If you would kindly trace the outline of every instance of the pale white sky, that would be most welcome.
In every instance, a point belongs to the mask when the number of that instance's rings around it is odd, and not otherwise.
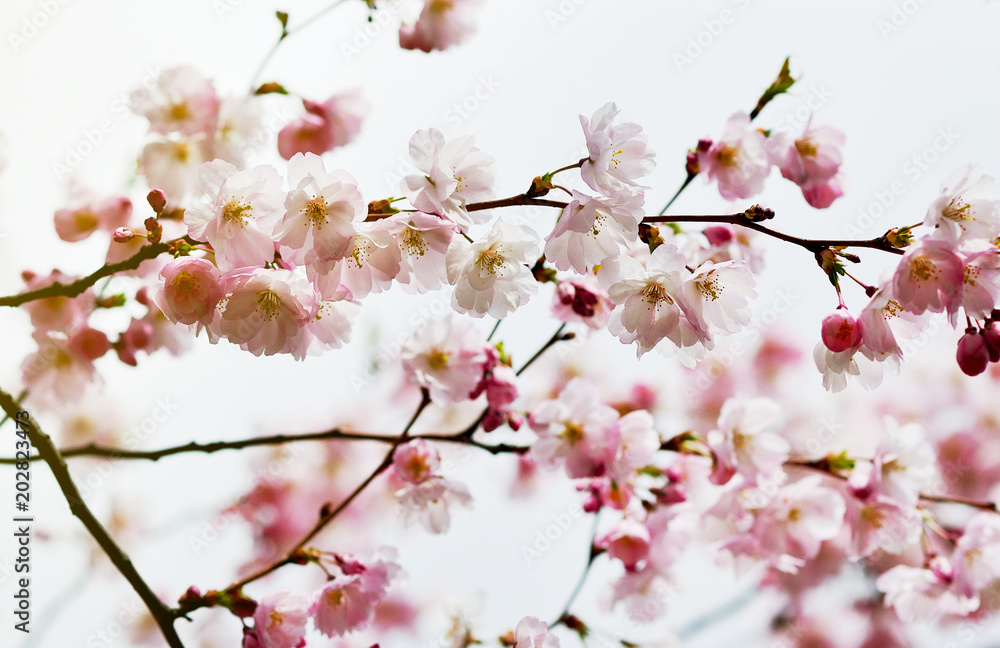
[[[457,50],[429,55],[397,48],[397,18],[387,9],[388,26],[366,22],[363,2],[353,0],[284,44],[263,75],[315,99],[361,86],[374,107],[358,142],[328,155],[328,164],[350,169],[370,200],[397,192],[388,179],[405,159],[409,137],[417,128],[438,127],[449,135],[474,134],[480,147],[496,158],[500,195],[522,192],[534,175],[576,161],[584,144],[577,117],[614,100],[625,118],[643,125],[659,158],[646,202],[657,211],[683,179],[684,152],[701,137],[717,135],[730,113],[750,109],[788,55],[800,84],[760,115],[760,127],[799,127],[810,106],[818,123],[832,123],[845,131],[848,194],[827,211],[808,209],[796,188],[773,173],[761,201],[777,212],[774,228],[808,237],[877,236],[890,226],[920,221],[942,178],[968,161],[982,163],[987,173],[1000,174],[996,36],[1000,7],[983,0],[812,3],[793,0],[716,0],[698,3],[626,0],[484,0],[475,36]],[[326,4],[320,1],[184,0],[160,3],[117,0],[5,0],[0,11],[0,125],[7,164],[0,176],[0,294],[19,291],[21,269],[84,273],[96,268],[104,252],[96,241],[70,245],[56,239],[51,214],[65,202],[67,186],[54,164],[73,165],[80,183],[99,192],[121,191],[130,177],[145,125],[122,109],[127,92],[169,66],[188,63],[216,80],[222,93],[242,91],[278,32],[274,9],[289,11],[291,27]],[[262,359],[203,344],[183,361],[156,357],[134,372],[105,363],[106,394],[127,403],[115,415],[129,428],[151,414],[157,398],[172,397],[182,406],[155,434],[152,444],[240,437],[257,431],[304,430],[331,424],[357,397],[350,383],[381,344],[406,331],[406,317],[391,317],[420,303],[374,299],[355,349],[301,364],[285,359]],[[490,517],[501,498],[475,483],[476,509],[446,539],[417,536],[405,549],[412,586],[440,580],[442,592],[454,584],[464,596],[489,588],[482,617],[496,633],[526,613],[549,617],[561,606],[584,552],[586,524],[575,525],[560,542],[567,546],[530,570],[508,546],[492,557],[477,549],[458,570],[443,560],[516,525],[515,545],[575,501],[568,487],[520,514]],[[238,457],[219,456],[193,462],[123,467],[115,477],[157,484],[158,492],[137,499],[157,526],[181,514],[175,499],[196,502],[187,508],[209,515],[237,491],[226,481],[213,493],[218,475],[239,474]],[[834,306],[833,295],[806,253],[771,246],[761,301],[769,304],[782,289],[797,296],[794,310],[782,320],[810,343],[820,317]],[[37,477],[39,526],[75,538],[35,544],[38,575],[34,588],[37,624],[62,587],[82,569],[73,545],[81,532],[45,477]],[[43,645],[77,645],[113,619],[122,587],[105,572],[51,629]],[[156,554],[187,559],[182,532],[137,551],[138,565],[176,595],[188,584],[170,578],[178,571],[204,585],[225,583],[232,566],[217,555],[196,573]],[[17,366],[30,347],[26,316],[1,312],[0,386],[13,391],[19,382]],[[689,594],[670,604],[678,623],[717,602],[716,585],[699,565]],[[675,213],[726,213],[732,208],[699,179],[675,205]],[[503,326],[523,358],[546,336],[526,316]],[[861,269],[873,281],[884,260],[867,255]],[[0,611],[8,608],[9,583],[0,583]],[[86,150],[87,139],[98,141],[77,164],[69,150]],[[655,358],[642,363],[649,372],[672,360]],[[885,213],[872,204],[896,190]],[[0,637],[9,637],[9,615],[2,612]],[[8,540],[0,540],[0,559],[10,554]],[[130,190],[141,208],[141,186]],[[275,103],[275,121],[287,110]],[[613,357],[627,364],[631,351]],[[454,105],[471,107],[463,117]]]

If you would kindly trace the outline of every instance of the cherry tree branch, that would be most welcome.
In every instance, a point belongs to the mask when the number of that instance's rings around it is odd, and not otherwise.
[[[135,568],[129,557],[118,545],[85,503],[69,473],[67,465],[50,437],[40,429],[33,418],[20,423],[27,426],[29,440],[52,471],[73,515],[79,519],[118,570],[126,579],[144,602],[171,648],[185,648],[173,626],[174,618],[171,612],[159,599]],[[14,417],[21,408],[11,395],[0,389],[0,407],[9,416]]]

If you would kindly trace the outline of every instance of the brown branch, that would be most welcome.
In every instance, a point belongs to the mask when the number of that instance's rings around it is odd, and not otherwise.
[[[29,440],[52,471],[73,515],[79,519],[118,570],[127,580],[146,605],[171,648],[185,648],[173,626],[174,618],[169,609],[159,599],[135,568],[129,557],[118,545],[87,506],[73,481],[66,464],[50,437],[41,430],[32,418],[20,424],[27,425]],[[0,406],[8,416],[14,417],[21,407],[11,395],[0,389]]]
[[[529,197],[524,194],[519,195],[497,200],[473,203],[466,206],[467,212],[472,212],[496,208],[516,206],[538,206],[564,208],[569,204],[567,202]]]
[[[707,215],[650,216],[643,218],[642,223],[663,223],[686,222],[717,223],[726,223],[754,230],[777,239],[802,247],[814,253],[833,247],[859,247],[870,248],[894,254],[903,255],[905,250],[894,247],[885,240],[884,236],[873,239],[863,240],[841,239],[804,239],[773,230],[748,219],[744,212],[736,214],[712,216]]]
[[[57,282],[42,288],[6,297],[0,297],[0,306],[18,306],[31,301],[57,296],[74,297],[82,293],[101,279],[115,274],[124,271],[137,269],[142,262],[156,257],[168,251],[171,245],[180,240],[185,240],[191,243],[195,242],[187,237],[173,241],[162,242],[144,246],[133,256],[117,263],[104,265],[93,273],[68,284]]]

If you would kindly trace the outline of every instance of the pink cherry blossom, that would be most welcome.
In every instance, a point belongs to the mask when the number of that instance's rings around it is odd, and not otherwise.
[[[402,25],[399,34],[399,45],[405,49],[418,49],[428,53],[434,50],[443,50],[460,43],[473,32],[472,14],[479,4],[479,0],[425,0],[424,6],[416,22],[412,25]]]
[[[842,352],[855,347],[861,344],[863,327],[859,321],[851,315],[847,308],[838,308],[835,312],[824,318],[821,330],[821,339],[826,348],[835,353]]]
[[[614,103],[608,103],[596,111],[590,120],[580,114],[580,120],[586,140],[589,155],[581,167],[581,173],[584,180],[592,189],[606,196],[612,196],[622,193],[633,193],[643,188],[634,182],[639,178],[649,175],[655,167],[654,154],[647,145],[648,139],[639,125],[631,122],[611,124],[620,111]]]
[[[893,277],[894,292],[899,302],[906,310],[919,315],[928,310],[932,312],[941,312],[946,310],[950,313],[957,309],[962,292],[964,264],[953,244],[944,241],[929,239],[921,239],[911,246],[900,261]]]
[[[461,483],[435,475],[415,484],[413,484],[395,493],[400,506],[400,512],[404,523],[410,524],[415,518],[429,533],[440,534],[446,532],[450,526],[451,510],[454,506],[468,507],[472,500],[467,488]]]
[[[843,132],[831,126],[813,127],[808,124],[801,137],[792,141],[790,137],[777,134],[768,138],[766,146],[772,163],[779,167],[783,176],[800,187],[808,203],[817,208],[829,207],[835,199],[843,194],[840,180],[838,175],[842,161],[841,149],[844,145],[845,137]]]
[[[213,159],[212,150],[213,142],[204,136],[194,136],[182,139],[160,140],[151,142],[144,147],[139,158],[139,167],[149,186],[161,190],[168,198],[171,204],[178,204],[200,189],[201,185],[199,171],[203,164]]]
[[[456,286],[451,304],[457,311],[479,317],[486,315],[500,319],[526,303],[538,291],[538,285],[527,265],[533,263],[538,253],[538,237],[533,229],[497,220],[489,234],[474,243],[470,243],[463,237],[454,237],[447,253],[447,267],[449,282]]]
[[[316,609],[313,597],[304,594],[281,590],[267,595],[260,600],[254,613],[254,629],[261,648],[300,648],[305,645],[305,625]]]
[[[555,317],[563,322],[580,322],[595,330],[603,329],[607,324],[613,307],[607,292],[591,274],[560,281],[557,285],[552,305],[552,310]]]
[[[274,230],[274,237],[280,244],[294,250],[288,258],[308,264],[318,261],[329,261],[341,259],[350,252],[357,225],[367,217],[367,206],[353,177],[345,171],[327,171],[321,158],[312,153],[294,155],[288,162],[288,181],[292,188],[284,199],[284,216]]]
[[[567,473],[574,478],[597,476],[604,472],[608,442],[612,437],[618,414],[614,409],[602,403],[600,392],[594,384],[582,378],[577,378],[570,381],[563,389],[558,398],[541,403],[531,413],[529,424],[539,437],[532,446],[531,453],[543,465],[554,466],[558,460],[565,460]]]
[[[811,475],[783,487],[758,515],[752,532],[768,552],[801,560],[810,560],[817,556],[822,541],[832,539],[839,533],[844,521],[845,505],[843,497],[834,490],[821,485],[821,478],[817,475]]]
[[[29,315],[32,325],[38,332],[53,331],[67,332],[75,329],[86,321],[95,308],[94,292],[89,289],[79,296],[71,297],[58,295],[34,300],[25,303],[22,307]],[[25,291],[32,291],[47,287],[55,283],[70,284],[76,279],[54,269],[49,275],[45,276],[25,272],[23,276],[26,282]]]
[[[38,345],[38,350],[26,357],[21,366],[22,380],[25,387],[40,400],[63,401],[76,401],[81,397],[88,384],[95,379],[94,362],[62,336],[36,332],[32,336]]]
[[[931,560],[931,565],[927,568],[919,568],[902,565],[895,566],[877,578],[876,587],[885,594],[885,606],[893,608],[902,621],[907,622],[932,620],[943,614],[965,616],[979,607],[979,599],[966,597],[955,592],[952,587],[953,573],[950,563],[943,557],[939,556]]]
[[[448,217],[464,229],[476,222],[481,222],[487,215],[481,212],[468,213],[464,206],[469,202],[488,200],[493,196],[494,177],[492,167],[494,160],[474,146],[472,136],[464,136],[445,142],[443,133],[436,129],[417,131],[412,137],[409,144],[410,157],[415,167],[423,175],[408,175],[402,180],[401,191],[415,208],[422,211]]]
[[[355,90],[335,95],[321,103],[303,99],[305,114],[282,128],[278,135],[278,150],[283,159],[290,160],[295,154],[308,153],[319,155],[354,141],[360,131],[363,118],[369,110],[368,102],[364,100],[359,91]]]
[[[261,148],[264,140],[262,97],[248,94],[226,97],[221,100],[214,144],[214,157],[224,160],[241,169],[245,168],[247,159],[253,156],[257,149]]]
[[[214,132],[219,110],[219,100],[212,82],[190,67],[182,66],[169,69],[162,73],[152,88],[140,88],[133,92],[130,105],[133,111],[147,118],[152,131],[163,134],[176,133],[187,136]]]
[[[968,598],[977,598],[981,591],[992,585],[1000,576],[1000,517],[993,513],[981,513],[974,516],[965,526],[964,532],[957,542],[951,561],[954,567],[955,590],[959,594]]]
[[[634,569],[636,565],[647,557],[650,549],[651,537],[648,529],[644,524],[630,517],[625,517],[606,533],[595,540],[595,546],[606,550],[611,557],[621,561],[626,569]]]
[[[437,289],[447,281],[446,253],[455,233],[455,226],[452,221],[435,215],[421,212],[399,213],[388,220],[392,223],[391,232],[401,253],[401,270],[396,280],[407,289],[418,292],[425,292]]]
[[[844,499],[846,505],[845,524],[851,531],[851,537],[848,546],[848,554],[853,560],[864,557],[879,551],[891,554],[899,554],[919,541],[922,531],[923,521],[919,511],[911,506],[904,505],[893,499],[879,494],[848,488],[848,495]]]
[[[440,457],[436,450],[423,439],[415,439],[398,447],[393,453],[393,467],[397,476],[404,481],[411,484],[417,484],[431,477],[438,469],[440,462]]]
[[[990,176],[984,175],[978,166],[970,164],[958,169],[941,182],[941,196],[934,201],[929,208],[923,224],[936,228],[935,235],[953,242],[963,239],[978,239],[992,241],[1000,232],[1000,185]]]
[[[518,624],[514,632],[515,644],[513,648],[559,648],[560,643],[557,637],[548,631],[548,627],[546,623],[535,617],[528,616],[523,618]]]
[[[216,262],[222,271],[248,267],[258,267],[274,260],[275,247],[271,237],[274,226],[282,211],[282,180],[274,168],[266,165],[243,171],[224,161],[216,160],[203,166],[199,173],[203,186],[203,198],[201,202],[188,208],[183,217],[192,238],[209,242],[215,250]]]
[[[205,259],[192,257],[182,257],[171,262],[161,270],[160,275],[164,283],[157,291],[154,300],[162,312],[172,321],[190,325],[199,323],[207,325],[214,317],[215,309],[223,295],[220,280],[221,276],[217,268]]]
[[[316,315],[306,323],[305,334],[302,339],[305,344],[305,354],[316,355],[326,350],[339,348],[350,341],[352,337],[352,326],[360,311],[360,305],[354,302],[345,300],[333,301],[320,300],[317,305]],[[290,351],[294,357],[302,356],[301,345],[298,350]]]
[[[443,405],[455,404],[470,399],[470,393],[483,376],[483,365],[487,358],[485,337],[469,319],[453,316],[432,320],[416,331],[410,340],[404,344],[401,355],[403,369],[410,381],[423,388],[428,389],[433,402]]]
[[[866,492],[880,493],[905,505],[912,506],[917,504],[920,493],[932,483],[937,475],[934,450],[926,439],[924,429],[916,424],[898,425],[894,419],[885,417],[886,434],[880,439],[874,455],[871,468],[866,478],[864,470],[858,467],[851,479],[851,485]]]
[[[756,282],[752,273],[742,261],[728,261],[717,263],[706,261],[685,277],[681,289],[684,299],[682,306],[689,322],[707,337],[709,329],[732,334],[741,330],[750,322],[750,300],[756,297]]]
[[[306,324],[315,317],[317,304],[315,292],[307,281],[287,270],[270,270],[259,268],[233,271],[224,275],[221,280],[228,297],[221,317],[213,323],[214,332],[258,356],[262,354],[291,353],[298,359],[304,358],[304,350],[299,345]]]
[[[992,246],[984,250],[970,253],[965,256],[960,302],[961,306],[969,317],[979,319],[985,319],[989,317],[993,310],[1000,301],[1000,249]],[[957,313],[951,317],[952,326],[957,323]]]
[[[807,203],[811,206],[818,209],[823,209],[831,206],[833,202],[844,194],[844,186],[845,182],[842,178],[839,174],[822,184],[810,184],[802,187],[803,196]]]
[[[113,197],[99,201],[91,201],[73,208],[66,208],[58,210],[55,214],[55,229],[60,239],[70,242],[82,241],[99,229],[111,232],[127,224],[132,212],[132,203],[127,197]]]
[[[661,342],[664,338],[676,333],[680,325],[682,289],[686,260],[674,245],[665,243],[659,246],[645,260],[645,264],[630,257],[623,256],[610,259],[597,276],[607,287],[611,302],[622,307],[613,311],[609,324],[609,330],[625,344],[636,342],[638,355],[642,355]]]
[[[761,132],[750,127],[750,118],[746,113],[740,112],[731,116],[724,126],[722,138],[703,150],[699,147],[698,159],[702,171],[707,173],[707,180],[717,179],[721,195],[727,200],[746,199],[758,193],[763,189],[763,184],[770,171],[770,165],[765,149],[765,136]]]
[[[317,259],[307,266],[307,274],[323,297],[330,300],[350,299],[359,300],[370,294],[382,292],[388,288],[401,269],[401,252],[396,241],[391,234],[393,223],[383,221],[359,224],[349,242],[346,255],[337,260]]]
[[[544,251],[546,258],[560,270],[573,269],[579,273],[584,274],[607,258],[619,254],[638,238],[638,222],[642,217],[643,196],[627,193],[606,198],[593,198],[574,191],[573,199],[564,209],[554,229],[547,239]]]
[[[780,435],[780,412],[776,403],[766,398],[741,399],[733,398],[724,403],[718,419],[718,428],[709,434],[708,442],[716,457],[717,465],[715,483],[726,483],[732,474],[739,473],[751,484],[762,478],[770,479],[782,472],[782,465],[788,458],[791,447],[788,441]]]

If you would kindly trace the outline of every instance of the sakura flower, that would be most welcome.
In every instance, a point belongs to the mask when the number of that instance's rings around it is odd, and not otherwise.
[[[929,568],[919,568],[902,565],[898,565],[879,576],[876,582],[877,589],[885,594],[885,605],[893,608],[902,621],[907,622],[932,620],[943,614],[965,616],[979,607],[979,599],[966,597],[953,591],[952,584],[953,575],[951,566],[943,556],[932,559]]]
[[[648,139],[638,124],[628,122],[611,125],[619,110],[614,103],[608,103],[596,111],[589,121],[581,114],[580,120],[586,140],[589,155],[581,167],[581,174],[585,182],[594,190],[606,196],[613,196],[623,192],[632,193],[643,188],[634,181],[649,174],[655,169],[654,154],[647,145]]]
[[[886,496],[848,487],[848,491],[850,496],[846,497],[845,525],[852,531],[847,554],[853,559],[862,558],[880,550],[890,554],[899,554],[919,541],[922,531],[923,520],[918,510],[911,506],[904,505],[893,499]]]
[[[770,171],[770,164],[765,151],[765,136],[760,131],[750,128],[750,118],[746,113],[740,112],[731,116],[724,126],[722,138],[703,150],[699,146],[698,159],[700,168],[706,172],[708,180],[717,179],[721,195],[727,200],[746,199],[758,193],[763,189],[763,184]]]
[[[440,457],[437,451],[423,439],[415,439],[400,446],[394,451],[392,461],[396,476],[408,483],[417,484],[431,477],[437,470],[440,464]]]
[[[573,192],[573,199],[564,209],[554,229],[547,239],[544,251],[546,257],[560,270],[572,269],[584,274],[610,256],[618,255],[638,238],[638,224],[642,217],[643,199],[641,195],[624,194],[606,198],[592,198],[578,192]]]
[[[86,239],[95,231],[99,229],[111,232],[127,224],[132,212],[132,203],[127,197],[113,197],[100,201],[90,201],[76,207],[60,209],[55,214],[55,229],[60,239],[70,242],[74,242]]]
[[[533,410],[528,422],[539,438],[531,447],[531,455],[542,464],[553,466],[558,460],[565,459],[567,474],[573,478],[598,476],[604,472],[605,455],[618,415],[614,409],[602,403],[601,394],[594,384],[582,378],[577,378],[570,381],[564,388],[557,399],[544,402]]]
[[[184,66],[169,69],[162,73],[152,89],[140,88],[133,93],[130,99],[130,106],[134,112],[147,118],[150,122],[150,129],[154,132],[165,134],[176,132],[184,136],[214,132],[219,108],[219,101],[212,83],[191,67]]]
[[[821,339],[826,348],[835,353],[845,351],[861,344],[863,327],[860,322],[849,313],[846,308],[838,308],[835,312],[824,318],[821,331]]]
[[[438,216],[421,212],[399,213],[388,220],[394,224],[390,230],[401,253],[401,270],[396,280],[405,287],[420,293],[436,289],[447,282],[446,254],[455,232],[455,225],[451,221]]]
[[[313,598],[304,594],[280,590],[267,595],[260,600],[254,613],[254,628],[257,640],[262,648],[300,648],[305,645],[305,627],[308,620],[313,614],[316,606]]]
[[[631,517],[625,517],[620,521],[609,531],[594,541],[596,546],[606,550],[611,557],[621,561],[627,570],[634,569],[638,563],[644,560],[649,553],[651,540],[649,531],[645,525]]]
[[[991,241],[1000,233],[1000,206],[997,201],[1000,197],[1000,185],[990,176],[983,174],[978,166],[969,164],[958,169],[946,178],[941,185],[941,196],[932,203],[923,224],[937,228],[935,235],[952,242],[962,239],[981,239]]]
[[[271,236],[275,223],[281,214],[282,180],[274,168],[266,165],[243,171],[224,161],[216,160],[201,167],[199,175],[203,185],[203,200],[185,210],[184,219],[191,237],[209,242],[215,250],[217,266],[223,270],[260,266],[274,260],[275,248]]]
[[[417,210],[449,217],[463,229],[470,226],[485,215],[473,216],[464,207],[469,202],[487,200],[492,197],[493,173],[491,166],[494,160],[474,146],[472,136],[463,136],[446,143],[443,133],[435,129],[417,131],[410,140],[409,151],[413,164],[423,175],[408,175],[402,180],[401,191]]]
[[[347,298],[357,300],[373,293],[381,292],[389,287],[393,279],[399,274],[401,266],[401,252],[390,232],[393,223],[378,222],[359,225],[349,241],[349,246],[343,258],[334,261],[316,259],[307,268],[307,273],[324,299],[337,300]]]
[[[461,237],[454,237],[447,253],[447,269],[449,282],[456,286],[452,302],[457,311],[479,317],[487,314],[499,320],[526,303],[529,297],[537,292],[538,286],[527,264],[533,261],[538,252],[538,236],[531,228],[509,224],[499,219],[487,236],[472,244]]]
[[[315,317],[306,323],[306,334],[302,339],[307,342],[305,352],[311,354],[318,354],[323,350],[339,348],[350,341],[352,336],[352,325],[360,310],[360,304],[346,300],[334,301],[318,301]],[[292,351],[292,355],[297,357],[301,354],[301,350]]]
[[[21,367],[23,384],[34,396],[55,401],[75,401],[79,399],[87,386],[95,377],[95,369],[91,358],[67,338],[35,332],[33,337],[38,345],[38,350],[26,357]]]
[[[328,261],[341,259],[350,252],[356,231],[354,226],[367,216],[367,206],[353,177],[345,171],[327,171],[321,158],[312,153],[294,155],[288,162],[288,181],[292,188],[284,200],[285,213],[280,223],[275,227],[274,236],[281,244],[295,251],[291,258],[309,264],[317,260]]]
[[[179,204],[200,187],[199,170],[203,164],[213,159],[212,150],[213,142],[204,136],[197,136],[188,138],[165,140],[151,142],[144,147],[139,158],[139,167],[149,186],[159,189],[167,196],[172,204]]]
[[[598,330],[606,326],[613,306],[606,291],[592,275],[585,275],[558,282],[552,305],[553,315],[562,322],[579,322],[585,324],[592,329]]]
[[[546,623],[535,617],[528,616],[522,619],[518,624],[515,630],[514,636],[515,642],[513,648],[559,648],[560,643],[557,637],[548,631],[548,627]]]
[[[809,124],[800,138],[791,141],[791,137],[774,134],[767,140],[766,145],[771,162],[779,167],[783,176],[800,187],[808,203],[817,208],[827,208],[842,192],[838,175],[842,161],[841,149],[844,145],[845,137],[843,132],[831,126],[813,127]]]
[[[962,292],[964,265],[953,244],[943,241],[924,238],[912,245],[900,261],[893,277],[894,292],[899,302],[906,310],[918,315],[928,310],[935,312],[947,311],[951,313],[957,309]]]
[[[881,493],[906,505],[915,505],[922,490],[931,484],[936,476],[936,454],[926,438],[922,427],[916,424],[898,425],[893,419],[886,417],[885,422],[887,433],[880,441],[876,449],[870,477],[865,487]],[[861,486],[856,480],[851,483]],[[860,475],[856,473],[852,478]]]
[[[487,345],[485,338],[469,320],[453,316],[431,321],[415,332],[411,339],[404,344],[401,355],[403,369],[412,383],[429,390],[432,401],[441,405],[455,404],[470,399],[470,393],[482,377]]]
[[[418,49],[428,53],[434,50],[444,50],[463,41],[473,31],[472,12],[479,3],[478,0],[425,0],[424,6],[415,24],[401,26],[399,34],[399,45],[405,49]]]
[[[487,362],[483,365],[484,373],[482,379],[470,394],[470,398],[478,398],[481,394],[486,393],[488,409],[482,423],[483,430],[489,433],[507,422],[515,431],[524,422],[520,416],[511,411],[511,406],[518,396],[517,376],[513,368],[499,361],[499,354],[494,347],[487,347]]]
[[[321,103],[303,99],[306,114],[282,128],[278,135],[278,149],[281,156],[287,160],[300,153],[321,154],[347,144],[354,140],[360,131],[363,116],[370,109],[358,90],[337,94]]]
[[[95,307],[94,293],[89,289],[80,295],[72,297],[58,295],[34,300],[25,303],[22,307],[29,315],[32,325],[38,332],[53,331],[68,332],[75,329],[86,321]],[[68,284],[73,282],[74,278],[54,269],[48,276],[42,276],[27,272],[22,275],[26,282],[26,291],[32,291],[44,288],[55,283]]]
[[[373,620],[375,607],[385,598],[390,582],[402,571],[395,562],[396,554],[395,550],[384,548],[378,551],[372,560],[363,563],[348,557],[336,556],[337,565],[343,574],[332,579],[316,593],[315,622],[316,628],[328,637],[341,636],[353,631],[363,629]]]
[[[296,351],[293,356],[300,360],[305,355],[299,344],[305,325],[316,316],[316,294],[308,282],[287,270],[258,269],[238,269],[222,276],[224,291],[229,295],[221,316],[213,325],[214,331],[257,356]]]
[[[987,319],[1000,301],[1000,249],[993,246],[984,250],[968,254],[965,259],[960,300],[960,304],[969,317],[977,319]],[[952,325],[956,325],[957,317],[957,311],[951,318]]]
[[[782,465],[788,458],[791,447],[788,441],[779,435],[780,413],[777,404],[765,398],[743,399],[731,398],[724,403],[718,419],[718,429],[711,432],[708,437],[708,443],[715,454],[718,466],[712,482],[719,484],[726,483],[732,475],[738,472],[752,484],[761,478],[771,478],[782,472]]]
[[[707,261],[685,278],[682,287],[686,317],[699,330],[707,332],[710,327],[719,331],[730,333],[738,332],[750,322],[750,311],[748,299],[756,297],[756,282],[753,275],[743,262],[729,261],[718,263]]]
[[[613,258],[602,269],[598,276],[607,287],[612,303],[623,306],[613,312],[609,324],[609,330],[625,344],[636,342],[640,356],[654,347],[664,338],[677,333],[681,319],[680,301],[686,260],[673,244],[662,244],[646,259],[645,266],[640,261],[624,256]]]
[[[651,465],[656,452],[660,449],[661,441],[659,435],[654,428],[653,416],[647,410],[635,410],[619,417],[608,446],[608,472],[615,480],[624,484],[633,480],[635,471]]]
[[[989,586],[1000,577],[1000,517],[992,513],[980,513],[973,517],[966,525],[962,535],[957,542],[952,558],[954,570],[955,589],[959,594],[968,598],[978,597],[981,591]]]
[[[190,257],[182,257],[171,262],[161,270],[160,275],[164,282],[154,297],[157,306],[172,321],[190,325],[199,323],[208,324],[214,316],[216,307],[223,296],[220,280],[221,276],[217,268],[205,259]]]
[[[416,519],[430,532],[437,534],[444,533],[450,526],[451,514],[450,509],[454,506],[468,507],[472,499],[467,489],[463,484],[435,475],[401,490],[396,493],[404,522],[409,523]]]
[[[266,139],[263,134],[261,97],[249,95],[222,98],[220,104],[218,122],[215,135],[214,156],[230,163],[243,170],[247,160]]]
[[[768,551],[802,560],[811,560],[817,556],[822,541],[834,538],[842,528],[846,506],[844,500],[839,493],[821,485],[821,478],[813,474],[781,488],[763,511],[758,514],[752,533]]]

